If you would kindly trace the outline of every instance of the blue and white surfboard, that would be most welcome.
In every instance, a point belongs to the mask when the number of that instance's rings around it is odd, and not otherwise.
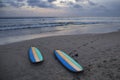
[[[33,63],[37,63],[43,61],[43,57],[41,53],[38,48],[34,47],[31,47],[29,50],[29,57],[31,62]]]
[[[68,69],[73,72],[78,72],[83,71],[83,69],[81,65],[79,64],[72,58],[62,51],[60,50],[55,50],[54,53],[58,60]]]

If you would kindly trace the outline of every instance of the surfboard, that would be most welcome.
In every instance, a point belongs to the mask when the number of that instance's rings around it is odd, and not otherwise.
[[[69,70],[73,72],[79,72],[83,71],[83,67],[77,62],[72,58],[64,52],[60,50],[55,50],[54,53],[58,60]]]
[[[30,47],[29,52],[29,58],[32,63],[38,63],[43,61],[43,57],[39,49],[35,47]]]

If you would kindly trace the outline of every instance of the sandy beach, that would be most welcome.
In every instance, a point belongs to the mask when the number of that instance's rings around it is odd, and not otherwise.
[[[9,44],[0,46],[0,80],[120,80],[120,31],[116,32],[101,34],[89,34],[77,35],[61,36],[57,36],[51,37],[41,38],[30,40],[14,43]],[[79,63],[83,66],[84,70],[84,72],[77,73],[73,73],[64,68],[55,57],[52,50],[59,49],[67,53],[72,57]],[[44,57],[44,62],[37,64],[31,64],[28,58],[28,50],[31,46],[35,46],[35,47],[39,48],[42,53]]]

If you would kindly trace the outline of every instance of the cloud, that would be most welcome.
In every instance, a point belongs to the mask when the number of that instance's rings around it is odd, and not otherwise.
[[[51,4],[54,0],[47,0],[49,1],[41,0],[27,0],[28,6],[35,7],[36,7],[48,8],[49,7],[50,8],[54,6]]]
[[[57,0],[48,0],[49,3],[50,1],[50,3],[55,1]]]
[[[57,6],[55,7],[64,8],[80,8],[83,7],[74,0],[65,0],[67,1],[60,0],[56,0],[56,1],[52,3],[55,5]]]
[[[1,0],[0,3],[0,7],[10,7],[8,6],[17,7],[21,7],[25,5],[24,0]]]
[[[89,0],[88,0],[89,4],[95,6],[93,5],[97,5],[95,3]]]
[[[6,5],[1,2],[0,3],[0,7],[6,7]]]
[[[40,14],[43,10],[47,10],[45,12],[50,14],[49,12],[52,10],[58,10],[54,13],[51,13],[51,15],[54,15],[52,16],[59,14],[63,15],[62,12],[62,11],[68,15],[72,15],[70,16],[74,15],[83,16],[81,15],[88,16],[94,15],[97,16],[102,16],[106,15],[104,16],[112,15],[116,16],[117,14],[119,17],[120,13],[120,0],[0,0],[0,10],[4,9],[5,8],[10,9],[8,8],[13,8],[17,9],[13,11],[15,11],[20,10],[22,6],[22,9],[27,8],[24,10],[23,11],[31,9],[37,9],[32,12],[31,10],[31,14],[35,15],[37,14],[33,13],[33,12],[37,11],[36,12],[40,9]],[[62,10],[60,13],[59,10]],[[23,13],[22,10],[21,12]],[[42,7],[42,11],[41,10]],[[1,10],[0,12],[1,14]]]
[[[6,7],[7,2],[0,0],[0,7]]]
[[[68,7],[72,8],[70,7],[75,8],[80,8],[85,6],[88,5],[94,6],[95,4],[95,3],[89,0],[1,0],[0,3],[0,7],[9,7],[10,6],[19,8],[18,7],[26,6],[27,3],[27,6],[32,7],[49,8],[61,8]]]
[[[79,4],[86,6],[84,5],[89,5],[93,6],[96,5],[93,1],[89,0],[74,0],[78,3],[81,3]]]

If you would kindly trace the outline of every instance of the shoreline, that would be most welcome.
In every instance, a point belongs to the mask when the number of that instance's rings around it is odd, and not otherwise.
[[[105,33],[101,34],[85,34],[75,35],[55,36],[43,38],[40,38],[29,40],[18,42],[8,44],[4,45],[0,45],[0,64],[1,62],[0,69],[0,76],[1,74],[0,80],[27,80],[27,79],[31,80],[35,79],[36,80],[56,80],[54,79],[61,80],[94,80],[92,79],[99,80],[120,80],[120,67],[119,69],[120,63],[119,65],[120,59],[120,53],[119,55],[120,49],[120,31],[116,31],[118,32]],[[79,63],[83,66],[84,70],[84,72],[82,73],[73,73],[65,69],[56,59],[52,51],[56,49],[59,49],[67,53],[72,57]],[[31,46],[35,46],[36,47],[40,50],[44,57],[44,62],[43,62],[40,64],[31,64],[28,58],[28,50]]]
[[[83,34],[81,33],[82,34],[74,33],[74,34],[66,34],[64,35],[64,34],[61,34],[61,32],[60,33],[52,32],[52,33],[51,32],[50,33],[49,32],[46,34],[46,33],[41,33],[42,35],[39,34],[36,34],[31,36],[30,35],[25,35],[22,40],[20,38],[22,38],[22,36],[20,37],[20,36],[16,37],[16,41],[15,38],[12,39],[12,37],[10,38],[8,37],[8,38],[3,38],[3,39],[1,39],[1,42],[2,42],[2,40],[5,40],[5,42],[4,43],[0,43],[0,46],[9,45],[9,44],[14,44],[14,43],[24,42],[24,41],[35,40],[36,39],[52,38],[52,37],[62,37],[62,36],[86,36],[86,35],[102,35],[103,34],[119,33],[120,32],[120,30],[117,30],[117,31],[112,31],[112,32],[105,32],[105,33],[86,33],[86,34],[84,33]],[[10,41],[7,42],[6,40],[8,39],[9,40],[10,39]],[[27,37],[26,39],[25,37]],[[14,39],[14,41],[12,41]],[[25,38],[25,39],[24,39]],[[20,40],[19,39],[20,39]]]
[[[28,29],[16,30],[4,31],[0,31],[1,35],[0,33],[1,40],[0,38],[0,45],[8,44],[11,43],[18,42],[26,40],[29,40],[37,38],[51,37],[64,35],[77,35],[92,34],[102,34],[106,33],[105,34],[107,33],[116,32],[120,30],[120,24],[110,23],[112,24],[94,24],[88,25],[90,24],[86,25],[70,25],[66,26],[50,27],[42,28]]]

